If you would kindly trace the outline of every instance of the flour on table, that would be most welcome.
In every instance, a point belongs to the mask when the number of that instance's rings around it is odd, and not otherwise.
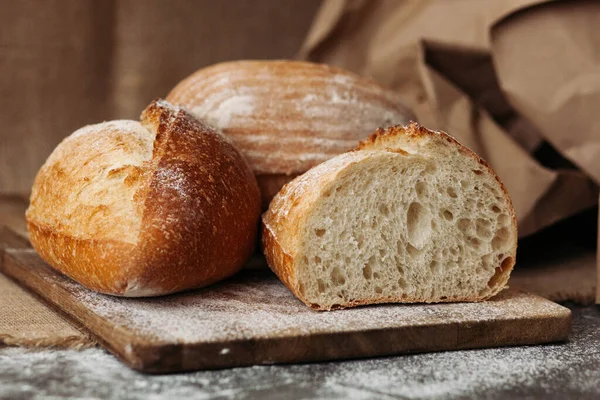
[[[233,340],[291,337],[339,331],[352,332],[393,327],[427,325],[435,321],[447,323],[500,319],[523,318],[531,314],[553,314],[559,306],[550,302],[531,311],[530,294],[519,294],[506,301],[501,295],[497,300],[481,303],[464,303],[429,305],[383,305],[328,312],[315,311],[300,303],[274,276],[262,274],[232,280],[203,290],[157,298],[120,298],[98,294],[85,289],[68,280],[69,290],[88,308],[99,316],[136,333],[179,343],[218,342]]]
[[[573,332],[568,343],[537,346],[528,346],[433,353],[351,361],[274,366],[263,366],[167,375],[147,375],[133,371],[100,348],[81,351],[67,350],[30,351],[19,348],[0,348],[0,398],[69,398],[162,399],[178,398],[201,399],[233,397],[238,399],[275,398],[322,398],[351,400],[368,399],[446,399],[493,398],[596,399],[600,385],[600,313],[592,307],[576,309]]]

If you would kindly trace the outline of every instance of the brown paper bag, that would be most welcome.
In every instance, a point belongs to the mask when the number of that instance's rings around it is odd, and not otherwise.
[[[600,24],[600,1],[572,1],[547,3],[521,10],[503,19],[494,25],[491,32],[491,49],[500,84],[510,103],[542,132],[544,136],[561,154],[598,183],[600,179],[600,46],[598,31]],[[596,301],[600,304],[600,256],[598,262]],[[575,201],[578,193],[571,193],[570,200]]]

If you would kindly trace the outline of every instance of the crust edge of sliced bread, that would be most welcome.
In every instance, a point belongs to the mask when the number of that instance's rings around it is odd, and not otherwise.
[[[268,211],[262,215],[262,240],[264,252],[269,266],[294,295],[311,308],[319,310],[328,310],[383,303],[448,302],[458,302],[465,301],[474,302],[487,300],[504,289],[516,262],[517,234],[517,220],[512,203],[505,186],[487,162],[447,133],[439,131],[432,131],[414,122],[404,126],[393,126],[386,129],[379,129],[352,151],[338,156],[316,167],[284,186],[274,199]],[[329,306],[313,303],[304,294],[302,284],[298,281],[297,268],[294,263],[302,228],[312,207],[320,196],[338,175],[354,164],[361,161],[364,151],[378,150],[401,153],[407,152],[397,145],[399,140],[409,147],[427,139],[442,140],[457,148],[463,155],[471,158],[484,168],[499,184],[510,215],[514,241],[510,247],[509,253],[512,260],[509,264],[501,267],[499,261],[496,268],[501,268],[496,284],[488,294],[462,297],[454,297],[443,300],[428,300],[418,297],[402,296],[388,296],[375,299],[353,300]]]

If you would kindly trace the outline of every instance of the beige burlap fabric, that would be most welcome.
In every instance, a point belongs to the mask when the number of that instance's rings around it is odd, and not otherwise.
[[[42,303],[32,295],[4,276],[0,274],[0,344],[33,347],[39,347],[82,348],[94,345],[94,341],[85,333],[77,329],[60,315]]]

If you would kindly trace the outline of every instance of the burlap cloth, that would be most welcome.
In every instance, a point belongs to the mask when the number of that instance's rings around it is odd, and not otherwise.
[[[13,282],[8,278],[0,274],[0,345],[15,345],[33,347],[84,348],[93,345],[94,341],[82,330],[74,326],[58,313],[47,306],[30,293]],[[8,227],[23,237],[28,237],[24,218],[26,203],[23,199],[16,197],[0,197],[0,224]]]

